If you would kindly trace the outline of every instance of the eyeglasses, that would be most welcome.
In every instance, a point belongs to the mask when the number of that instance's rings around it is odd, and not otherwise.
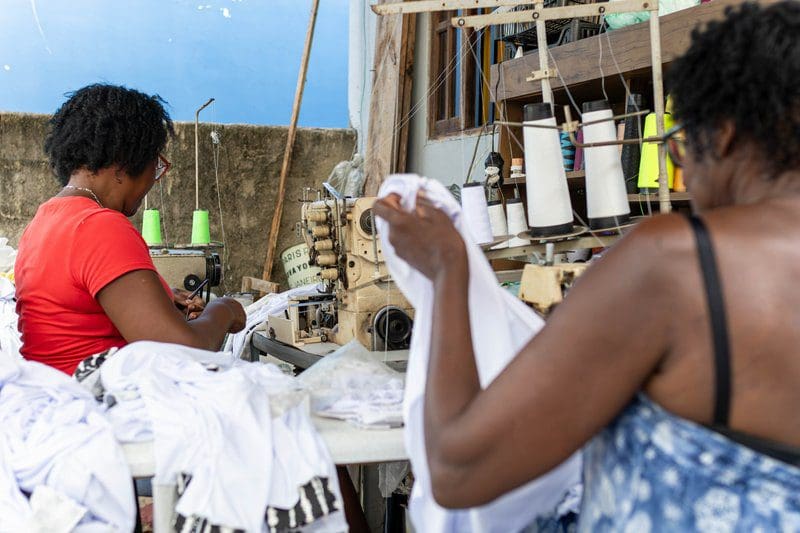
[[[686,156],[686,144],[685,125],[679,124],[670,129],[664,136],[664,141],[668,153],[674,164],[678,167],[682,167]]]
[[[167,172],[171,166],[171,164],[163,155],[159,154],[158,157],[155,170],[154,181],[159,181]]]

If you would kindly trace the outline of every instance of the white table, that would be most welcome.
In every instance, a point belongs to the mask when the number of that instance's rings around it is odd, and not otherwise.
[[[335,465],[345,465],[379,463],[407,460],[408,457],[404,447],[403,428],[383,430],[373,429],[361,429],[343,421],[312,416],[313,422],[327,446]],[[153,482],[153,515],[154,533],[168,532],[177,498],[177,490],[175,485],[158,485]],[[152,441],[140,443],[123,443],[122,447],[134,478],[149,478],[155,474],[155,463],[153,445]]]

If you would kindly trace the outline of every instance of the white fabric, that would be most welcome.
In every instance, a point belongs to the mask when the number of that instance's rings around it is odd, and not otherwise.
[[[0,357],[9,357],[13,359],[18,359],[22,357],[19,352],[21,345],[21,338],[18,329],[18,316],[16,312],[15,289],[13,283],[0,275]]]
[[[17,255],[17,251],[7,244],[9,240],[6,238],[0,238],[0,273],[8,272],[13,269]]]
[[[387,264],[395,282],[415,309],[415,322],[408,363],[404,408],[406,446],[415,475],[415,482],[410,501],[410,514],[416,530],[428,532],[496,532],[511,533],[521,530],[539,516],[553,513],[566,492],[580,481],[581,458],[579,452],[550,472],[484,506],[465,510],[445,510],[434,501],[424,444],[423,405],[431,335],[433,294],[432,283],[398,257],[389,240],[390,231],[386,222],[378,218],[377,225]],[[413,175],[395,175],[389,177],[380,189],[379,198],[394,193],[401,195],[403,208],[413,210],[418,190],[423,190],[427,196],[450,216],[467,246],[470,273],[469,290],[469,312],[474,352],[481,385],[485,388],[543,326],[542,320],[517,299],[499,286],[488,262],[465,230],[459,206],[441,183]]]
[[[384,363],[371,358],[369,352],[357,341],[352,341],[328,355],[297,377],[311,391],[312,407],[315,414],[326,417],[346,420],[359,427],[382,429],[401,426],[403,422],[402,412],[404,381],[404,375],[390,368]]]
[[[260,533],[267,507],[292,508],[299,499],[298,488],[315,477],[329,477],[332,490],[339,496],[335,468],[323,442],[312,425],[308,415],[307,397],[294,378],[285,375],[275,366],[238,360],[229,353],[218,353],[154,342],[137,342],[122,348],[100,368],[102,384],[106,390],[106,401],[113,404],[107,413],[121,436],[139,440],[152,438],[154,442],[156,474],[154,483],[174,483],[179,473],[192,475],[191,482],[175,508],[183,516],[202,516],[211,523]],[[344,518],[339,516],[339,527],[325,531],[341,531]],[[336,524],[336,518],[325,522]]]
[[[70,533],[75,528],[86,513],[87,509],[60,493],[45,485],[39,485],[34,490],[29,500],[32,511],[32,516],[25,530],[31,533]]]
[[[36,531],[49,529],[47,525],[54,521],[62,525],[81,520],[74,530],[79,533],[104,532],[130,532],[135,525],[135,505],[131,473],[111,429],[91,395],[75,381],[55,369],[33,362],[3,358],[0,362],[0,491],[0,532]],[[28,501],[21,491],[36,495],[33,501]],[[81,507],[84,511],[75,517]]]
[[[266,330],[267,321],[269,316],[279,314],[288,309],[289,299],[297,297],[319,295],[318,284],[314,284],[295,288],[281,293],[269,294],[250,305],[246,308],[247,318],[246,326],[241,332],[228,336],[224,347],[224,351],[232,352],[237,358],[241,358],[250,343],[254,332]]]

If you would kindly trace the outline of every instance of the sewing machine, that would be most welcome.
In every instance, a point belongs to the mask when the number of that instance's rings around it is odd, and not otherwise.
[[[405,350],[409,347],[413,322],[413,309],[390,278],[385,264],[380,242],[376,235],[372,210],[375,198],[343,198],[332,195],[328,198],[304,199],[298,228],[309,248],[309,265],[321,267],[319,277],[322,287],[319,296],[295,298],[284,315],[269,317],[269,336],[282,343],[303,349],[317,343],[333,343],[341,346],[354,339],[372,351]]]
[[[578,277],[583,274],[588,267],[585,263],[568,263],[549,266],[527,264],[524,268],[520,282],[519,298],[533,307],[539,313],[546,316],[562,301]]]
[[[150,252],[151,258],[157,271],[172,288],[183,288],[189,291],[194,291],[204,279],[209,279],[208,288],[219,286],[222,280],[222,266],[219,254],[206,248],[161,248],[151,247]]]

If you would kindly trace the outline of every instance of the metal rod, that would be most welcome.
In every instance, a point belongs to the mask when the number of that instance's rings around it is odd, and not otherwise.
[[[195,210],[199,210],[199,115],[201,111],[211,104],[216,99],[211,98],[199,108],[197,110],[195,114],[195,172],[196,206]]]
[[[618,115],[608,118],[581,123],[578,126],[587,126],[606,122],[622,120],[627,118],[646,115],[651,112],[648,110],[643,110],[638,112],[627,113],[622,115]],[[569,129],[565,126],[567,125],[557,126],[541,125],[507,121],[494,121],[492,125],[498,125],[535,128],[544,129],[556,129],[566,131]]]
[[[529,128],[546,129],[550,129],[559,130],[562,129],[558,126],[554,126],[533,124],[529,124],[517,122],[505,121],[494,121],[493,123],[494,125],[507,126],[524,127]]]
[[[657,134],[662,139],[664,135],[664,101],[661,46],[660,23],[657,13],[651,13],[649,27],[650,31],[652,72]],[[670,213],[671,207],[666,160],[666,145],[662,143],[658,145],[659,189],[660,213]]]
[[[663,145],[663,137],[656,137],[638,138],[599,142],[587,143],[582,143],[578,142],[572,129],[564,128],[568,135],[572,144],[577,148],[586,148],[608,146],[628,145],[637,144],[645,142],[650,143],[655,143]],[[572,118],[571,111],[568,106],[564,106],[564,110],[567,124],[572,123]]]
[[[375,268],[374,277],[380,277],[380,271],[378,251],[377,244],[377,227],[375,222],[375,218],[374,209],[370,209],[370,213],[372,230],[372,244],[373,252],[375,260]]]
[[[641,111],[622,114],[623,115],[617,115],[610,118],[603,119],[586,122],[582,122],[582,126],[587,126],[612,121],[616,121],[639,116],[643,116],[649,113],[649,110],[641,110]]]

